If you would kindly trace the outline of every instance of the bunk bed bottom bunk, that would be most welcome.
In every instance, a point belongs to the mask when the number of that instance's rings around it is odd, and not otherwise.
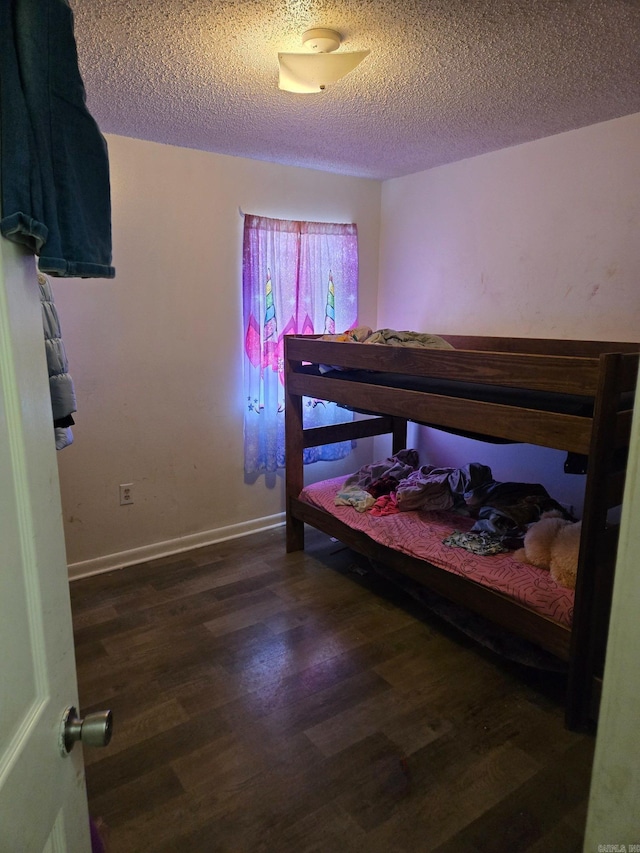
[[[380,517],[345,506],[335,506],[334,501],[342,477],[306,486],[297,499],[290,499],[291,516],[323,531],[369,559],[373,567],[386,566],[432,592],[474,612],[551,654],[561,662],[569,661],[574,592],[556,585],[543,570],[516,561],[511,552],[487,556],[474,554],[462,548],[445,545],[443,541],[455,532],[468,530],[474,521],[448,512],[428,512],[411,511]]]
[[[540,588],[546,592],[541,597],[556,602],[556,615],[564,614],[560,621],[533,608],[525,595],[513,597],[471,578],[469,573],[444,569],[423,558],[399,549],[397,539],[391,546],[375,539],[357,525],[354,509],[335,507],[329,511],[320,505],[328,499],[327,481],[304,489],[297,498],[289,497],[289,551],[300,548],[305,524],[330,536],[366,559],[371,568],[396,584],[441,616],[456,627],[504,658],[524,665],[557,672],[566,672],[568,677],[565,723],[572,730],[593,731],[597,720],[602,686],[601,675],[591,673],[587,697],[571,696],[571,671],[576,662],[572,637],[573,591],[551,588],[548,575],[541,578]],[[573,706],[578,705],[581,713],[574,715]],[[515,562],[512,557],[505,555],[506,563]],[[526,566],[529,585],[532,576]],[[447,528],[442,517],[438,523]]]
[[[403,511],[381,516],[373,512],[359,512],[351,506],[335,505],[335,498],[345,478],[339,477],[307,486],[300,495],[300,499],[333,515],[351,528],[363,532],[375,542],[427,562],[438,568],[490,589],[529,608],[542,616],[569,628],[572,620],[574,592],[555,583],[547,571],[515,559],[513,550],[505,550],[489,555],[474,552],[456,544],[456,534],[469,533],[476,519],[451,511]]]

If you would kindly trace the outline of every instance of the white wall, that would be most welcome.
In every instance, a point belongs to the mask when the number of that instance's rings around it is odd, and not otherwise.
[[[357,222],[359,228],[361,320],[375,325],[380,199],[380,183],[109,136],[112,191],[115,280],[53,280],[53,288],[78,399],[74,444],[58,454],[68,557],[74,575],[251,529],[284,508],[282,476],[247,484],[243,475],[241,267],[242,211],[283,218]],[[134,505],[119,507],[118,484],[134,483]]]
[[[393,326],[456,333],[618,340],[637,337],[640,308],[638,273],[640,266],[640,118],[637,114],[387,182],[383,184],[379,316]]]
[[[612,340],[639,340],[640,326],[640,118],[637,114],[383,183],[378,325],[441,333]],[[481,443],[469,444],[424,431],[420,449],[441,464],[487,459],[497,479],[517,478],[544,482],[558,499],[580,505],[584,478],[562,474],[564,454],[548,451],[497,448]]]

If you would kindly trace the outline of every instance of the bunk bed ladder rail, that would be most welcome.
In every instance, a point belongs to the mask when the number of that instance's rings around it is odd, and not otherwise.
[[[303,421],[302,396],[291,393],[290,388],[289,377],[294,370],[295,362],[291,362],[287,356],[287,341],[285,337],[285,413],[286,457],[285,480],[286,504],[286,551],[290,552],[304,549],[304,522],[293,515],[291,507],[291,499],[299,495],[303,487],[304,482],[303,463]]]
[[[287,455],[285,475],[286,507],[286,547],[287,553],[304,549],[304,522],[293,513],[291,507],[291,499],[299,496],[304,484],[304,469],[303,456],[305,448],[348,440],[357,440],[363,438],[387,434],[392,434],[392,452],[397,453],[407,445],[407,420],[401,417],[385,415],[373,417],[362,420],[354,420],[329,426],[304,429],[303,422],[303,397],[290,391],[289,376],[299,370],[302,362],[288,357],[288,342],[285,337],[285,427]]]
[[[626,464],[620,464],[619,457],[628,446],[631,418],[631,411],[619,412],[620,394],[635,387],[639,356],[614,353],[600,355],[598,386],[594,412],[585,492],[584,511],[572,631],[565,720],[568,729],[581,730],[592,728],[597,718],[601,678],[606,646],[617,542],[617,528],[607,528],[608,510],[622,502]]]

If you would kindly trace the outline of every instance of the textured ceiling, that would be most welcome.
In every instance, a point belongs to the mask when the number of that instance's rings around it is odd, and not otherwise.
[[[632,113],[640,112],[640,0],[310,0],[71,0],[79,58],[90,110],[104,132],[233,155],[379,179],[402,175]],[[296,95],[278,90],[277,51],[302,51],[301,34],[313,25],[335,28],[344,35],[341,50],[370,49],[371,53],[354,72],[321,94]]]

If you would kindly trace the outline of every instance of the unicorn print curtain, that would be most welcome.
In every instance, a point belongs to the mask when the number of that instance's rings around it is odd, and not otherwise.
[[[249,474],[276,470],[284,466],[284,336],[288,334],[305,334],[342,332],[357,324],[358,251],[356,225],[280,220],[245,214],[243,250],[243,316],[245,343],[244,364],[245,417],[244,426],[245,471]],[[346,413],[333,403],[305,398],[303,410],[305,426],[320,426],[346,421]],[[304,462],[343,458],[351,451],[351,441],[328,446],[305,449]]]

